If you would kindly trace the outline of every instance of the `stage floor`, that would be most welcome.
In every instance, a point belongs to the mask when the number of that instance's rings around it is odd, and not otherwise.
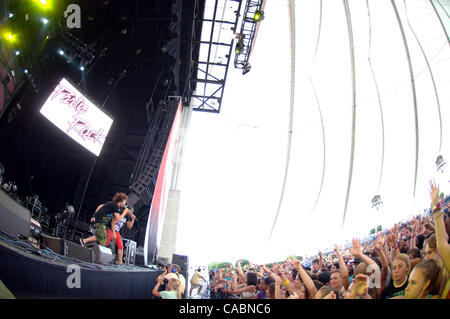
[[[100,265],[82,261],[57,254],[48,249],[37,249],[27,242],[7,239],[2,237],[0,241],[0,278],[7,288],[13,293],[16,298],[63,298],[108,299],[112,298],[129,299],[144,299],[153,298],[152,289],[156,283],[156,279],[163,270],[156,266],[143,267],[127,265]]]

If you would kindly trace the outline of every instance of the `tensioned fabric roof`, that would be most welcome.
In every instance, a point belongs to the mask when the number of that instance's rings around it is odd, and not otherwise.
[[[379,224],[386,228],[397,222],[423,212],[429,203],[428,182],[433,177],[446,193],[450,193],[448,168],[442,173],[437,172],[435,161],[439,154],[448,160],[450,156],[450,70],[449,21],[450,0],[390,1],[345,1],[267,1],[251,60],[252,71],[245,75],[231,67],[226,84],[221,114],[217,115],[194,113],[190,125],[182,171],[180,223],[177,250],[199,258],[207,251],[209,260],[233,260],[247,258],[262,262],[274,261],[292,254],[304,255],[344,243],[353,236],[363,237]],[[380,194],[383,204],[379,210],[372,208],[371,198]],[[225,9],[228,1],[222,1]]]

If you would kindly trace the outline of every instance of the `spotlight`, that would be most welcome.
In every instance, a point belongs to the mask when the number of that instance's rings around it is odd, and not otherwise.
[[[49,39],[49,38],[48,34],[45,38],[45,39]]]
[[[42,19],[41,17],[41,21],[44,25],[48,24],[49,20],[47,18],[43,17]]]
[[[236,44],[235,51],[235,52],[237,55],[241,53],[244,49],[244,36],[241,34],[238,35],[238,40]]]
[[[383,203],[381,199],[381,196],[380,195],[376,195],[372,198],[371,202],[372,204],[372,208],[376,208],[378,211],[380,207],[381,207]]]
[[[15,15],[11,12],[12,13],[9,13],[8,17],[11,18]]]
[[[85,67],[84,69],[84,66],[80,66],[80,70],[83,71],[84,71]]]
[[[62,55],[60,56],[64,55],[64,51],[61,49],[59,50],[58,51],[59,55]]]
[[[47,0],[39,0],[39,3],[44,6],[46,6],[48,4]]]
[[[260,10],[256,10],[255,12],[254,19],[255,22],[262,21],[264,18],[264,12]]]
[[[13,42],[15,39],[15,35],[11,34],[12,33],[8,33],[7,32],[6,37],[10,42]]]
[[[28,69],[24,69],[24,73],[27,74],[28,74]]]
[[[442,173],[444,172],[444,168],[446,164],[446,163],[442,155],[439,155],[436,160],[435,162],[437,169],[437,171]]]
[[[17,57],[20,53],[20,51],[16,50],[15,53],[15,54]]]

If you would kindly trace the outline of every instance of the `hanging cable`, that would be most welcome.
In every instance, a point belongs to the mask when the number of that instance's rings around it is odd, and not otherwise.
[[[320,4],[319,19],[319,25],[317,37],[315,49],[315,52],[313,62],[314,60],[315,62],[318,49],[320,38],[321,32],[322,20],[323,2],[324,1],[320,0]]]
[[[311,208],[311,213],[313,212],[317,205],[320,197],[323,186],[325,170],[326,168],[326,145],[325,134],[323,118],[319,101],[314,85],[310,76],[310,81],[314,94],[321,121],[322,134],[323,152],[323,157],[322,174],[320,186],[316,200],[312,209]]]
[[[321,181],[317,197],[313,206],[310,212],[311,213],[314,211],[318,203],[321,193],[323,187],[324,177],[326,166],[326,145],[324,125],[320,104],[316,90],[311,75],[310,75],[309,79],[315,98],[320,117],[322,131],[323,153],[323,159],[322,172]],[[322,4],[322,0],[320,2],[319,25],[317,38],[316,42],[315,51],[313,62],[314,65],[316,59],[318,48],[320,40],[322,21],[322,13],[323,9]]]
[[[366,0],[367,10],[368,14],[369,28],[369,40],[368,57],[368,61],[376,90],[380,112],[382,131],[382,151],[381,162],[380,175],[377,190],[378,194],[380,187],[383,173],[384,165],[385,139],[384,120],[383,111],[381,99],[378,85],[371,61],[372,34],[371,20],[370,9],[368,0]]]
[[[390,0],[393,7],[402,37],[409,68],[411,87],[412,91],[414,108],[415,122],[415,141],[416,147],[415,162],[415,171],[414,184],[413,197],[415,197],[416,185],[417,181],[418,163],[419,146],[418,127],[418,121],[417,102],[415,84],[414,79],[414,75],[409,50],[405,34],[399,14],[394,0]]]
[[[352,177],[353,171],[354,153],[355,149],[355,139],[356,117],[356,90],[355,67],[355,59],[354,50],[353,33],[350,12],[347,0],[343,0],[344,4],[347,22],[348,31],[349,35],[350,53],[351,62],[352,80],[352,131],[351,152],[350,165],[346,197],[343,217],[342,221],[342,225],[344,224],[347,210],[348,206],[348,202],[351,188]]]
[[[284,196],[288,172],[289,171],[290,157],[292,137],[293,119],[294,104],[295,88],[295,4],[294,0],[290,0],[289,5],[290,37],[291,59],[291,70],[290,93],[290,102],[289,121],[289,125],[287,147],[286,159],[285,170],[281,193],[275,218],[268,238],[268,243],[272,236],[280,211]]]
[[[441,152],[442,140],[442,120],[441,113],[440,102],[434,77],[434,75],[431,69],[429,61],[422,46],[420,41],[410,23],[409,19],[405,0],[404,1],[405,11],[407,20],[409,27],[415,38],[420,48],[426,63],[432,82],[436,99],[437,106],[439,118],[440,132],[440,134],[439,153]]]

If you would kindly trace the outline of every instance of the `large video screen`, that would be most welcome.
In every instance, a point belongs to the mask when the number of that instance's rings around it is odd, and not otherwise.
[[[100,153],[113,121],[113,120],[98,108],[65,79],[63,78],[50,95],[40,111],[45,117],[66,134],[93,153],[98,156]]]

